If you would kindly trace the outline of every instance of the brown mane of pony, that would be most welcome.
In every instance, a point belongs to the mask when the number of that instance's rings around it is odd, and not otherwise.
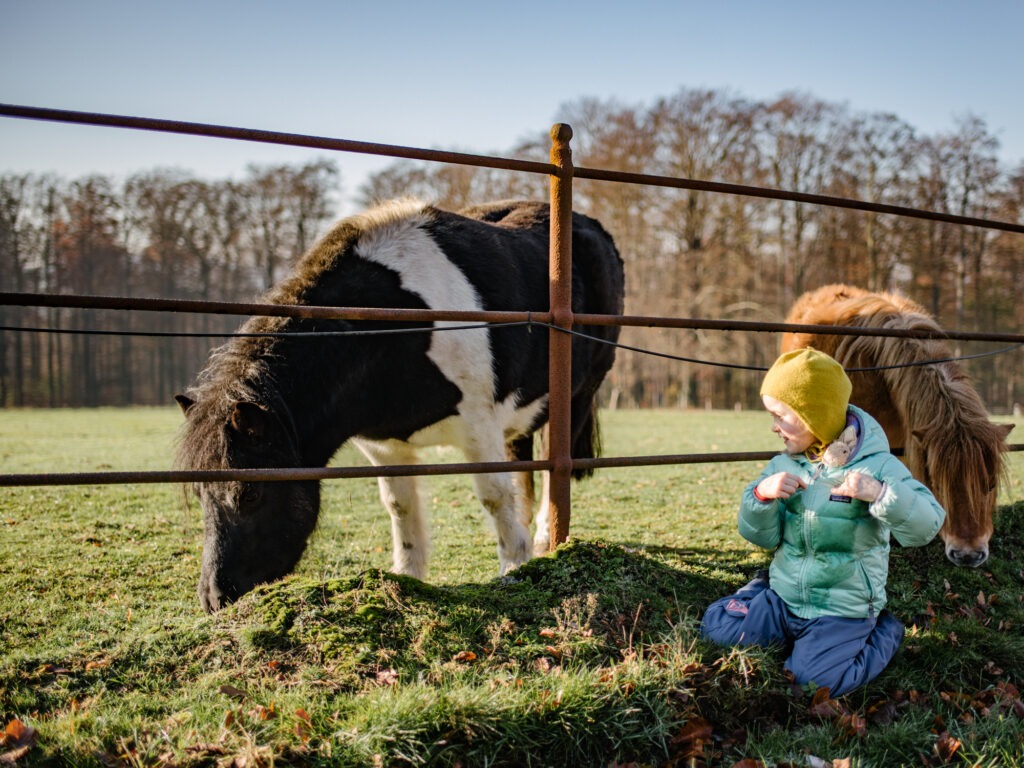
[[[849,373],[854,385],[853,399],[881,422],[893,447],[905,449],[904,460],[916,477],[923,479],[944,506],[954,495],[954,485],[977,488],[970,496],[979,498],[989,491],[987,477],[1004,477],[1006,444],[1002,434],[989,420],[985,407],[963,370],[954,361],[934,364]],[[940,327],[922,306],[898,294],[869,292],[847,286],[829,286],[802,297],[790,312],[786,322],[880,328],[942,331]],[[810,345],[835,357],[847,368],[879,368],[953,357],[947,342],[939,339],[793,334],[783,340],[784,350]],[[968,509],[957,509],[956,520],[974,525],[980,505],[968,505]],[[931,467],[965,467],[969,476],[956,476],[953,471],[932,472]],[[927,462],[921,445],[927,445],[931,458]],[[892,409],[896,419],[885,413]]]

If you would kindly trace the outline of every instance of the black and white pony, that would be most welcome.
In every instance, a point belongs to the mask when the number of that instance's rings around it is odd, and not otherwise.
[[[213,352],[195,387],[176,397],[186,416],[175,465],[182,469],[201,469],[324,466],[343,443],[350,440],[375,464],[414,464],[417,447],[444,444],[460,447],[469,462],[532,458],[532,435],[547,420],[548,330],[523,326],[438,330],[452,322],[435,322],[433,331],[371,335],[306,336],[305,332],[430,327],[431,324],[257,317],[247,321],[233,339]],[[412,201],[393,201],[340,222],[320,240],[266,298],[269,303],[364,307],[546,311],[549,304],[549,209],[546,203],[501,201],[453,213]],[[320,506],[319,483],[314,481],[196,483],[192,489],[203,506],[205,535],[199,597],[206,611],[216,610],[260,584],[280,578],[294,569],[316,524]],[[621,314],[624,294],[622,262],[611,237],[596,220],[573,213],[573,310],[582,313]],[[518,567],[532,555],[529,526],[533,493],[507,473],[474,474],[477,496],[495,524],[501,574]],[[394,571],[422,578],[426,576],[429,539],[415,476],[379,478],[381,498],[392,517]],[[614,346],[574,336],[571,407],[573,457],[586,458],[598,454],[595,393],[614,360]],[[617,326],[583,326],[582,332],[607,340],[617,339]],[[535,550],[547,551],[547,521],[539,518]]]

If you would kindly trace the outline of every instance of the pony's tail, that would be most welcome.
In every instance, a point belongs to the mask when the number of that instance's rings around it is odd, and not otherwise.
[[[612,237],[598,221],[577,213],[573,213],[573,311],[615,315],[622,315],[624,302],[624,276],[622,259]],[[576,326],[584,334],[595,337],[596,341],[575,338],[572,343],[574,389],[571,400],[571,447],[573,458],[590,459],[601,456],[601,438],[598,420],[597,394],[601,385],[614,363],[620,329],[618,325]],[[594,469],[573,469],[572,478],[581,479],[592,476]],[[585,371],[581,379],[577,375]]]

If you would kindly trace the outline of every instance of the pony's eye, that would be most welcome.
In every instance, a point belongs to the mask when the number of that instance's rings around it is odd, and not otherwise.
[[[250,504],[258,502],[261,498],[263,494],[262,483],[251,483],[243,486],[239,496],[240,502]]]

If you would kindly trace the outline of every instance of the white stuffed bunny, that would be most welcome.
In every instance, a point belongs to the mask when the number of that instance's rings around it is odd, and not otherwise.
[[[857,442],[857,436],[855,428],[851,425],[845,428],[840,434],[839,437],[827,446],[822,456],[822,463],[827,466],[832,467],[838,467],[844,465],[848,460]]]

